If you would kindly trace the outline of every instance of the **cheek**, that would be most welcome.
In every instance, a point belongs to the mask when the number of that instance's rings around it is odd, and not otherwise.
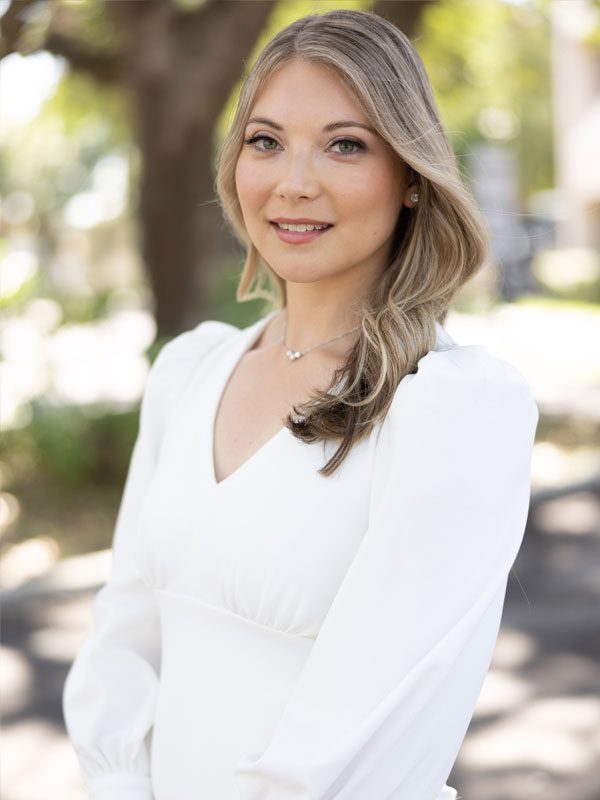
[[[398,178],[392,169],[392,167],[385,164],[379,164],[374,168],[370,177],[367,190],[373,204],[381,207],[388,206],[396,203],[402,192],[402,188],[399,184]]]
[[[235,185],[237,193],[243,203],[243,198],[245,194],[246,186],[246,179],[244,165],[238,160],[235,171]]]
[[[250,164],[241,157],[236,164],[235,177],[236,189],[242,206],[252,205],[255,199],[260,192],[259,176]]]
[[[397,180],[384,165],[377,165],[361,170],[356,170],[348,173],[348,178],[344,178],[338,186],[339,192],[338,196],[351,205],[370,215],[396,202],[401,193]]]
[[[355,230],[364,232],[368,229],[375,238],[388,233],[388,227],[395,225],[400,209],[402,194],[402,188],[395,177],[384,169],[378,168],[370,170],[359,176],[354,174],[354,180],[345,187],[344,195],[347,212],[354,217],[359,216],[362,222],[361,226]]]

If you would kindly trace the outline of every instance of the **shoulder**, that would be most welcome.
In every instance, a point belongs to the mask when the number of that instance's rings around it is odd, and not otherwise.
[[[148,388],[154,390],[162,384],[179,385],[190,373],[193,367],[215,347],[227,339],[239,333],[240,329],[233,325],[215,320],[207,320],[200,323],[194,328],[177,335],[163,346],[151,367],[148,377]]]
[[[171,405],[180,394],[196,368],[209,353],[222,342],[240,333],[240,329],[231,324],[215,320],[207,320],[200,323],[195,327],[176,336],[163,346],[151,366],[147,378],[142,401],[141,411],[142,423],[146,420],[150,426],[157,428],[166,417]]]
[[[191,363],[204,355],[221,342],[240,332],[239,328],[231,324],[215,320],[207,320],[200,323],[195,327],[176,336],[164,345],[160,351],[153,365],[154,371],[159,371],[167,365],[181,364],[186,362]]]
[[[434,429],[453,427],[463,432],[469,431],[477,435],[484,429],[521,426],[530,431],[536,427],[539,413],[532,391],[524,375],[511,363],[490,353],[484,345],[457,345],[451,340],[442,347],[429,352],[419,360],[417,372],[405,376],[398,385],[386,419],[389,427],[411,419],[420,421]]]
[[[414,496],[435,497],[437,503],[454,502],[453,497],[465,497],[465,489],[469,489],[469,502],[485,503],[491,500],[501,483],[529,487],[530,465],[539,413],[531,390],[525,378],[515,366],[491,354],[483,345],[456,346],[442,350],[432,350],[419,360],[417,372],[405,376],[398,385],[387,413],[378,431],[373,476],[373,497],[375,502],[389,484],[409,486]]]

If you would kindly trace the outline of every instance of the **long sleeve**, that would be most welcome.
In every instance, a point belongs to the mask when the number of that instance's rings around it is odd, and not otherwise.
[[[528,384],[517,369],[480,346],[460,346],[444,351],[431,351],[420,360],[418,371],[403,378],[379,431],[375,452],[367,531],[331,605],[298,680],[266,748],[239,759],[235,772],[241,800],[435,800],[456,795],[445,783],[464,738],[489,666],[500,624],[508,575],[521,543],[528,513],[532,448],[539,414]]]
[[[235,328],[219,322],[207,321],[175,338],[164,347],[150,369],[141,405],[139,430],[132,454],[113,537],[111,575],[94,599],[90,629],[68,673],[63,690],[63,713],[67,730],[79,761],[82,778],[92,800],[152,800],[149,749],[160,675],[160,622],[152,590],[144,583],[136,567],[135,538],[144,533],[136,531],[138,512],[152,478],[167,417],[191,372],[210,345]]]

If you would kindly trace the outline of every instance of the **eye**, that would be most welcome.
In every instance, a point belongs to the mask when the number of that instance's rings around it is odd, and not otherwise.
[[[338,154],[345,155],[353,155],[360,151],[365,149],[365,144],[358,140],[350,138],[343,138],[333,142],[331,146],[342,144],[348,144],[354,146],[355,149],[351,151],[342,151]],[[245,145],[252,145],[260,141],[272,142],[277,146],[277,141],[272,137],[262,134],[260,134],[243,140]],[[254,147],[260,152],[266,152],[275,150],[275,148],[269,147]]]
[[[356,149],[350,152],[344,152],[342,150],[342,154],[347,155],[353,155],[358,152],[365,149],[365,145],[361,141],[349,138],[345,138],[343,139],[339,139],[332,143],[332,145],[343,144],[348,144],[353,145]]]
[[[259,141],[266,140],[273,142],[277,144],[276,140],[266,135],[256,135],[250,138],[244,139],[244,143],[249,145]],[[254,149],[265,152],[262,148],[254,148]],[[267,151],[274,148],[267,148]]]

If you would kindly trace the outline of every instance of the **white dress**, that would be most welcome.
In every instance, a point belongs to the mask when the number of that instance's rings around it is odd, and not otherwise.
[[[213,463],[213,427],[218,402],[234,368],[276,311],[244,329],[210,320],[168,342],[151,368],[142,402],[140,425],[114,535],[112,574],[95,598],[92,625],[68,675],[63,694],[64,719],[91,799],[105,800],[453,800],[457,791],[445,784],[463,740],[491,660],[501,618],[508,574],[520,547],[528,512],[531,455],[539,413],[528,384],[518,369],[478,345],[458,346],[439,323],[436,345],[398,385],[389,412],[329,479],[316,473],[336,448],[336,442],[304,444],[283,427],[227,479],[216,482]]]

